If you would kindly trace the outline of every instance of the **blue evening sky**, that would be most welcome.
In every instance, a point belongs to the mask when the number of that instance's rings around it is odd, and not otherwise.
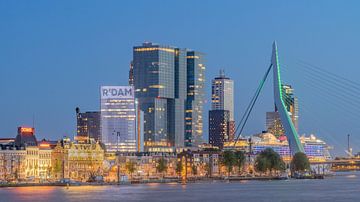
[[[129,63],[132,58],[132,47],[146,41],[193,49],[206,53],[207,104],[205,114],[205,138],[207,139],[207,117],[210,95],[210,80],[218,74],[220,67],[235,81],[235,118],[239,120],[266,69],[269,65],[272,41],[277,39],[281,63],[287,66],[282,78],[294,87],[300,103],[300,133],[314,133],[335,147],[334,152],[343,155],[346,148],[346,133],[352,133],[352,146],[356,152],[360,150],[358,104],[357,95],[345,97],[339,94],[341,89],[313,84],[311,78],[320,83],[327,77],[310,76],[301,70],[298,61],[305,61],[356,82],[360,73],[359,65],[360,29],[360,3],[355,1],[196,1],[65,1],[22,1],[0,0],[0,137],[14,137],[18,125],[32,125],[34,115],[38,139],[43,138],[58,139],[65,135],[73,137],[75,133],[75,107],[79,106],[82,111],[99,110],[99,85],[127,85]],[[265,127],[265,112],[273,110],[273,101],[270,77],[244,132],[250,134],[261,132]],[[322,86],[323,90],[315,91],[312,87]],[[303,110],[303,104],[308,111]],[[347,103],[350,98],[353,102]]]

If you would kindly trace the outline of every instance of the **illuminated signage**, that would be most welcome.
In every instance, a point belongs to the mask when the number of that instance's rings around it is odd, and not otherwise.
[[[32,128],[24,127],[20,127],[20,132],[23,133],[33,133],[34,131],[34,129]]]
[[[109,99],[134,98],[134,90],[132,86],[101,86],[100,92],[101,96],[101,99]]]

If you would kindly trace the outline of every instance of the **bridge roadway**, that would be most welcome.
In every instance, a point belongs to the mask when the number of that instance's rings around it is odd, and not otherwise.
[[[359,164],[360,166],[360,158],[356,158],[358,159],[341,159],[335,160],[321,161],[311,162],[309,163],[313,165],[320,164],[349,164],[353,165],[354,164]]]
[[[318,165],[318,169],[320,169],[319,165],[320,166],[324,167],[324,165],[329,165],[331,170],[336,172],[337,171],[356,171],[360,170],[360,158],[351,158],[347,159],[338,159],[325,161],[321,162],[322,161],[314,162],[310,162],[311,165]]]

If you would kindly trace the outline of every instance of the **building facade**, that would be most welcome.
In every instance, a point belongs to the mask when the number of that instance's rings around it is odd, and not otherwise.
[[[209,144],[210,144],[221,149],[223,148],[224,142],[231,141],[229,137],[229,130],[230,112],[227,110],[210,110],[209,113]]]
[[[137,152],[136,139],[137,128],[136,119],[136,106],[134,94],[134,90],[132,86],[102,86],[100,90],[101,96],[101,140],[105,145],[107,151],[111,151],[113,152],[117,151],[122,152]]]
[[[69,138],[64,138],[63,140],[59,141],[53,151],[51,156],[52,160],[53,175],[54,179],[58,179],[67,178],[79,181],[88,181],[98,176],[102,175],[103,164],[104,158],[104,150],[98,142],[80,143],[75,142],[71,142]]]
[[[296,131],[298,131],[298,123],[299,115],[298,100],[296,96],[294,96],[294,89],[290,86],[292,85],[288,85],[284,84],[286,85],[282,85],[282,92],[283,98],[286,109],[287,110],[292,121]],[[275,111],[273,112],[266,112],[266,127],[267,131],[273,134],[278,138],[285,135],[285,131],[283,126],[281,122],[280,115],[275,105]]]
[[[135,90],[135,95],[138,100],[140,108],[144,113],[144,139],[145,151],[171,152],[177,147],[184,147],[185,111],[186,89],[186,50],[173,47],[160,45],[149,43],[145,43],[141,46],[135,46],[133,49],[133,74]]]
[[[230,121],[234,121],[234,82],[228,77],[226,77],[224,71],[220,71],[220,75],[212,80],[212,96],[211,109],[214,110],[228,110],[230,114]]]
[[[18,127],[18,133],[15,139],[15,145],[19,147],[33,146],[37,146],[37,141],[35,135],[35,129],[30,127]]]
[[[234,109],[234,82],[229,78],[225,76],[224,71],[220,71],[220,75],[212,80],[212,86],[211,109],[209,112],[209,143],[213,146],[219,147],[221,149],[223,148],[224,142],[231,141],[234,139],[235,132]]]
[[[195,51],[187,51],[187,92],[185,118],[185,147],[196,147],[203,143],[203,110],[205,90],[205,63],[204,56],[202,53]]]
[[[77,128],[77,133],[76,140],[79,141],[89,141],[90,139],[94,139],[95,141],[99,141],[101,137],[100,113],[101,112],[87,112],[81,113],[79,108],[76,108]]]

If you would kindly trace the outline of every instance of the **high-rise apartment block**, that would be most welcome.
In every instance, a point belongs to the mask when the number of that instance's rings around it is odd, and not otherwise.
[[[224,147],[223,146],[224,142],[232,141],[234,138],[235,127],[234,114],[234,85],[233,80],[225,76],[224,72],[220,70],[220,75],[212,80],[212,107],[209,113],[209,143],[220,148]]]
[[[220,71],[220,75],[214,79],[212,81],[212,96],[211,109],[214,110],[228,110],[230,114],[230,121],[234,121],[234,82],[228,77],[226,77],[224,71]]]
[[[195,51],[187,51],[187,92],[185,120],[185,146],[190,147],[196,147],[202,143],[203,143],[203,111],[205,88],[205,65],[204,56],[202,53]]]

